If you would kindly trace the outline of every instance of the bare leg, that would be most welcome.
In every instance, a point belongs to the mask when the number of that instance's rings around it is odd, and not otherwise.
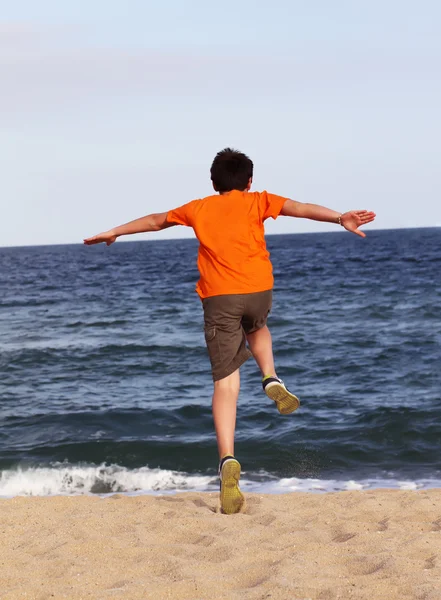
[[[269,376],[276,377],[277,379],[268,379],[264,385],[265,394],[274,401],[280,413],[286,415],[292,413],[299,407],[300,403],[299,399],[286,388],[282,381],[278,380],[277,375],[275,369],[272,348],[272,340],[270,332],[267,326],[266,326],[246,336],[249,344],[250,349],[260,369],[263,376]]]
[[[214,392],[212,402],[212,409],[217,439],[218,448],[220,459],[228,454],[234,456],[234,440],[236,420],[236,409],[240,386],[240,377],[239,368],[230,375],[218,381],[214,382]]]
[[[276,376],[272,347],[272,339],[271,334],[266,324],[264,327],[252,333],[247,334],[247,339],[249,347],[259,368],[263,376],[269,375]]]

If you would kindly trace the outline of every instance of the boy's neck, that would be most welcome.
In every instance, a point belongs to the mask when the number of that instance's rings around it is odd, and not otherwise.
[[[247,189],[241,190],[234,189],[226,192],[218,192],[220,196],[221,195],[226,195],[230,194],[234,192],[246,193],[250,190]]]

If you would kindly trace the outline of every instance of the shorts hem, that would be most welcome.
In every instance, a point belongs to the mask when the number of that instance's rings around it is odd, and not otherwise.
[[[249,330],[246,330],[246,335],[254,333],[257,331],[258,331],[266,326],[267,326],[267,321],[268,317],[266,317],[264,323],[260,325],[260,324]]]
[[[243,365],[248,359],[252,357],[252,353],[245,347],[228,365],[228,366],[221,370],[213,371],[212,374],[214,382],[218,381],[227,377]]]

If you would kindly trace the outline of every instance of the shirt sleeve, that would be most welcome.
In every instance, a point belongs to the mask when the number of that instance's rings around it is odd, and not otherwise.
[[[264,221],[270,217],[275,219],[279,216],[281,211],[284,204],[288,198],[280,196],[263,191],[260,195],[260,204],[262,219]]]
[[[170,223],[192,227],[194,222],[194,217],[196,206],[199,201],[198,200],[194,200],[190,202],[168,212],[166,218],[166,222]]]

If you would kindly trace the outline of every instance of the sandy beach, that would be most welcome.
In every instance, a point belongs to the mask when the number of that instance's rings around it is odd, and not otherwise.
[[[166,496],[113,496],[105,498],[89,496],[19,497],[0,500],[0,599],[8,600],[64,598],[185,599],[249,599],[330,600],[339,598],[435,600],[441,598],[441,490],[418,491],[389,490],[357,491],[321,494],[297,493],[282,495],[248,495],[245,512],[228,517],[219,512],[218,495],[214,493],[188,493]]]

